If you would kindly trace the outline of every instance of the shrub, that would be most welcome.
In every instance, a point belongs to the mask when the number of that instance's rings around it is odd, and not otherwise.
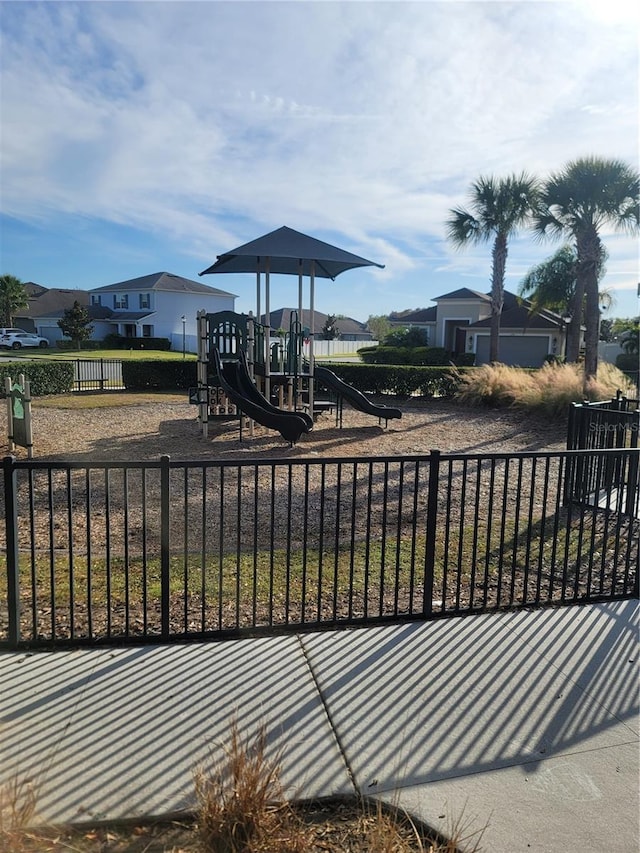
[[[77,346],[75,341],[67,339],[63,339],[56,341],[56,348],[62,351],[77,351]],[[97,350],[103,348],[103,344],[101,341],[87,340],[82,342],[81,350]]]
[[[384,346],[361,348],[358,353],[363,362],[370,364],[407,365],[438,365],[442,366],[450,364],[450,356],[444,348],[423,346],[417,347],[395,346]]]
[[[637,353],[622,353],[616,357],[616,367],[627,375],[630,380],[640,382],[640,361]]]
[[[105,349],[109,349],[152,350],[167,351],[171,350],[171,342],[168,338],[145,337],[132,338],[114,334],[109,334],[104,338],[102,343]]]
[[[416,392],[428,396],[452,396],[459,385],[462,372],[451,366],[446,367],[438,366],[369,365],[336,363],[331,365],[331,370],[344,381],[363,393],[378,395],[387,393],[402,396],[408,396]]]
[[[105,349],[119,349],[123,348],[123,345],[126,340],[123,336],[115,333],[111,333],[104,337],[102,343]]]
[[[382,343],[387,346],[406,348],[422,348],[428,346],[428,330],[418,327],[407,327],[409,328],[395,329],[386,335]]]
[[[5,396],[5,377],[10,376],[12,380],[16,381],[19,374],[24,374],[29,381],[31,397],[54,394],[67,393],[73,390],[74,376],[74,367],[72,362],[64,361],[51,361],[39,360],[14,362],[0,365],[0,393]]]
[[[135,391],[150,390],[167,390],[186,389],[197,384],[197,363],[193,361],[179,361],[139,360],[133,361],[123,360],[122,365],[123,382],[127,390]]]

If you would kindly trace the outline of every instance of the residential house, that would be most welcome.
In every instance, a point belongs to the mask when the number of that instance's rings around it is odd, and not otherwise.
[[[188,350],[194,350],[197,333],[197,314],[200,309],[211,313],[234,310],[236,295],[168,272],[159,272],[150,275],[90,289],[90,307],[108,309],[111,314],[99,323],[100,331],[94,329],[94,337],[104,337],[108,332],[131,338],[167,338],[172,341],[172,348],[179,349],[188,338]]]
[[[396,327],[419,326],[427,331],[430,346],[443,347],[454,355],[474,353],[476,365],[488,363],[491,314],[490,295],[462,288],[433,299],[437,306],[410,312],[397,313],[389,316],[390,323]],[[530,311],[531,303],[526,300],[521,300],[513,293],[505,291],[500,327],[499,358],[502,363],[527,367],[540,367],[549,355],[563,355],[565,351],[566,324],[562,317],[551,311],[543,310],[534,314]]]
[[[101,340],[111,333],[132,338],[156,337],[170,339],[174,349],[179,349],[184,345],[189,352],[197,349],[197,312],[203,309],[210,313],[234,309],[236,295],[219,289],[166,272],[161,272],[93,289],[89,291],[79,290],[48,289],[30,282],[27,288],[29,299],[29,310],[22,316],[16,317],[16,325],[29,331],[34,330],[54,343],[64,337],[57,323],[76,300],[87,309],[93,326],[92,339]]]
[[[64,288],[48,288],[33,282],[25,282],[25,288],[28,298],[28,307],[16,313],[14,320],[16,326],[30,332],[34,332],[48,339],[52,342],[62,338],[62,334],[57,323],[67,309],[71,308],[75,301],[87,308],[89,302],[89,296],[86,290]]]
[[[374,339],[372,333],[367,329],[366,324],[352,318],[337,315],[335,324],[341,341],[366,341]],[[276,330],[283,329],[288,333],[290,329],[290,325],[292,314],[297,315],[302,328],[310,328],[311,315],[309,309],[303,309],[301,315],[297,309],[289,308],[281,308],[270,312],[270,327],[273,334]],[[322,339],[322,330],[325,325],[328,315],[318,311],[314,311],[314,331],[317,339]],[[264,324],[266,320],[266,314],[262,314],[260,322]]]

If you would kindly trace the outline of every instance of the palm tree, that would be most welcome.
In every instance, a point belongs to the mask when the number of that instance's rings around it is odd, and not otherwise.
[[[622,161],[605,159],[593,156],[579,159],[569,163],[563,170],[551,176],[543,185],[540,203],[535,219],[534,230],[541,236],[569,237],[574,240],[577,254],[575,305],[579,307],[586,298],[585,317],[585,381],[597,374],[600,312],[598,286],[598,271],[602,263],[603,247],[599,232],[606,223],[620,230],[630,232],[637,231],[640,224],[640,184],[638,172]],[[578,322],[573,322],[570,331],[568,345],[572,352],[577,349],[580,331]]]
[[[566,360],[574,362],[578,360],[581,328],[584,321],[584,298],[581,305],[576,303],[576,289],[578,262],[577,253],[572,245],[564,245],[552,256],[529,270],[519,287],[519,296],[528,299],[531,305],[530,313],[537,313],[544,309],[550,310],[569,318],[569,325],[571,344],[567,340]],[[599,293],[599,304],[604,309],[610,308],[614,303],[614,297],[607,288],[600,288]],[[599,260],[598,281],[605,275],[605,262],[608,256],[604,247]],[[571,335],[571,330],[578,331]]]
[[[16,277],[8,274],[0,275],[0,316],[5,327],[11,327],[13,324],[13,318],[16,312],[20,310],[28,307],[28,296],[26,292],[24,283]]]
[[[491,303],[490,362],[498,361],[500,320],[504,299],[504,282],[509,238],[515,235],[518,229],[528,223],[537,201],[538,185],[537,180],[523,172],[520,176],[513,175],[506,178],[482,177],[472,184],[470,190],[470,211],[461,208],[451,209],[451,217],[446,221],[448,239],[457,247],[493,241],[492,253]]]

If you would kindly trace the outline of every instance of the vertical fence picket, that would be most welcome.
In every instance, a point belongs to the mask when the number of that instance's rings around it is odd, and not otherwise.
[[[161,637],[166,640],[170,635],[170,459],[169,455],[163,455],[161,459],[160,476],[160,503],[161,511],[160,515],[161,543],[160,566],[161,588]]]
[[[440,456],[440,450],[431,450],[429,457],[429,471],[427,504],[424,579],[423,606],[423,615],[427,616],[432,614],[435,571],[436,542],[437,530],[438,499]]]
[[[18,647],[20,636],[20,596],[17,503],[17,474],[14,466],[15,456],[5,456],[3,460],[6,544],[7,586],[8,632],[8,642],[11,648]]]

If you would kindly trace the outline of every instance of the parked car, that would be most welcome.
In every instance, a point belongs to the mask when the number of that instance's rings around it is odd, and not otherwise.
[[[21,334],[26,332],[26,330],[19,328],[4,328],[0,327],[0,338],[7,334]]]
[[[23,347],[33,347],[46,348],[50,345],[48,339],[35,334],[19,330],[11,330],[10,332],[0,336],[0,347],[4,348],[17,350]]]

